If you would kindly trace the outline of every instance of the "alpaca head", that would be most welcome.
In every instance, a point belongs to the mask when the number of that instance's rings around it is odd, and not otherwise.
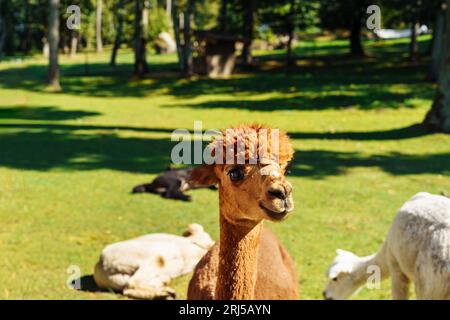
[[[194,168],[190,179],[200,184],[219,184],[219,188],[221,211],[225,219],[232,224],[241,225],[257,223],[264,219],[273,220],[283,220],[287,214],[293,210],[292,187],[285,177],[286,168],[294,153],[292,145],[288,137],[284,132],[259,125],[250,125],[248,126],[241,126],[223,131],[208,147],[216,158],[223,159],[222,163],[207,164]]]
[[[182,236],[187,238],[193,243],[204,249],[209,250],[207,249],[211,248],[214,243],[214,242],[208,233],[205,232],[203,228],[200,224],[193,223],[188,225],[188,229],[182,234]]]
[[[351,252],[339,249],[336,250],[337,255],[327,272],[327,276],[329,281],[323,293],[324,298],[328,300],[339,300],[346,299],[356,291],[360,285],[357,281],[355,281],[354,273],[362,259]]]

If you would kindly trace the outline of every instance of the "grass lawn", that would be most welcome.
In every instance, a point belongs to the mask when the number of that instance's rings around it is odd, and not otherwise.
[[[169,164],[171,147],[170,134],[176,128],[192,129],[194,120],[202,120],[204,129],[221,128],[243,122],[261,122],[286,130],[294,140],[296,156],[289,178],[294,187],[295,213],[280,224],[267,223],[278,235],[296,262],[302,299],[320,299],[326,280],[324,274],[337,248],[349,249],[360,255],[368,255],[377,250],[383,241],[397,209],[416,192],[450,193],[450,135],[428,134],[418,126],[431,104],[435,86],[426,82],[427,60],[414,67],[406,63],[407,40],[364,43],[371,56],[365,59],[350,59],[344,55],[347,43],[339,40],[315,43],[301,43],[296,50],[300,57],[296,69],[286,70],[282,65],[282,52],[258,52],[259,67],[252,71],[241,71],[228,80],[180,79],[174,74],[175,56],[148,56],[152,73],[141,82],[130,77],[132,53],[124,50],[119,57],[119,66],[114,70],[108,66],[108,54],[80,54],[74,61],[62,56],[62,93],[49,92],[43,85],[46,73],[45,61],[38,57],[0,63],[0,275],[0,298],[97,299],[117,299],[122,297],[113,293],[77,291],[66,288],[68,266],[78,265],[83,276],[91,275],[99,253],[106,244],[151,232],[166,232],[180,234],[190,222],[199,222],[217,239],[218,235],[218,200],[215,191],[201,190],[191,192],[195,201],[188,203],[166,200],[154,195],[130,195],[133,185],[148,181]],[[386,280],[380,290],[364,289],[353,298],[369,299],[389,298],[390,283]],[[180,298],[185,298],[189,275],[173,281]],[[428,38],[421,38],[421,50],[426,50]]]

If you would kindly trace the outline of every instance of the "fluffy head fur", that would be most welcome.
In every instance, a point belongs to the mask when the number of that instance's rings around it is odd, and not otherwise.
[[[342,273],[350,273],[354,270],[354,265],[358,260],[357,256],[350,252],[340,249],[336,250],[337,255],[327,272],[327,276],[329,279],[333,279],[337,277]]]
[[[360,285],[359,281],[356,281],[354,274],[358,269],[361,264],[362,259],[351,252],[339,249],[336,250],[337,255],[328,270],[326,276],[330,279],[323,293],[325,299],[332,300],[339,300],[346,299],[356,291]]]
[[[284,131],[267,127],[261,124],[252,124],[248,125],[240,125],[236,127],[222,130],[220,136],[215,136],[215,139],[207,146],[213,156],[217,156],[216,151],[221,152],[219,157],[224,164],[232,158],[236,164],[240,160],[245,160],[246,164],[251,159],[257,159],[259,163],[274,161],[278,162],[281,167],[285,166],[293,158],[294,150],[291,141]],[[229,151],[233,150],[233,154]]]

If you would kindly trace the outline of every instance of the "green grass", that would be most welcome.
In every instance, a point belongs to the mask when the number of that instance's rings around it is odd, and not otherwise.
[[[45,61],[37,57],[0,63],[0,260],[0,298],[99,299],[114,299],[122,297],[113,293],[76,291],[65,288],[70,264],[79,266],[84,277],[90,275],[100,252],[106,244],[151,232],[165,232],[180,234],[190,222],[199,222],[217,239],[218,235],[218,201],[216,192],[206,190],[192,191],[194,202],[187,203],[165,200],[153,195],[131,195],[130,190],[136,184],[148,181],[170,163],[170,132],[177,128],[192,129],[194,120],[203,120],[204,129],[219,128],[243,122],[261,122],[287,130],[294,140],[296,156],[289,178],[294,187],[295,213],[286,221],[278,224],[267,223],[278,235],[296,262],[302,299],[319,299],[326,281],[324,274],[338,247],[351,250],[360,255],[372,254],[381,245],[394,215],[403,202],[419,191],[450,192],[450,136],[440,134],[428,134],[418,126],[430,106],[435,86],[424,81],[427,70],[427,59],[416,66],[408,65],[406,57],[407,39],[384,42],[366,42],[370,58],[354,59],[345,56],[346,43],[340,40],[315,43],[301,43],[296,52],[300,57],[296,68],[287,71],[282,65],[282,52],[258,52],[260,67],[250,71],[241,71],[229,80],[181,79],[175,76],[175,56],[149,56],[152,73],[141,82],[130,76],[132,53],[124,50],[119,57],[119,66],[114,70],[107,65],[108,55],[82,54],[75,59],[61,58],[63,93],[51,93],[43,86],[46,70]],[[380,290],[362,290],[355,298],[370,299],[389,298],[389,282],[384,282]],[[189,275],[173,281],[174,287],[184,299]],[[427,38],[421,38],[422,52],[428,46]]]

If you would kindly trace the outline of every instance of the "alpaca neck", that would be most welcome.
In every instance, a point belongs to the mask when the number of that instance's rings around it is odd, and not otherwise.
[[[353,271],[354,281],[358,286],[360,286],[367,282],[370,277],[376,273],[374,272],[380,272],[380,281],[388,275],[388,270],[385,262],[384,255],[384,246],[381,251],[375,254],[369,256],[358,258],[360,259],[356,264]]]
[[[244,227],[231,224],[221,213],[220,218],[220,228],[219,265],[217,282],[215,295],[217,300],[246,300],[253,299],[256,281],[257,265],[257,257],[262,227],[262,222],[251,224]]]

